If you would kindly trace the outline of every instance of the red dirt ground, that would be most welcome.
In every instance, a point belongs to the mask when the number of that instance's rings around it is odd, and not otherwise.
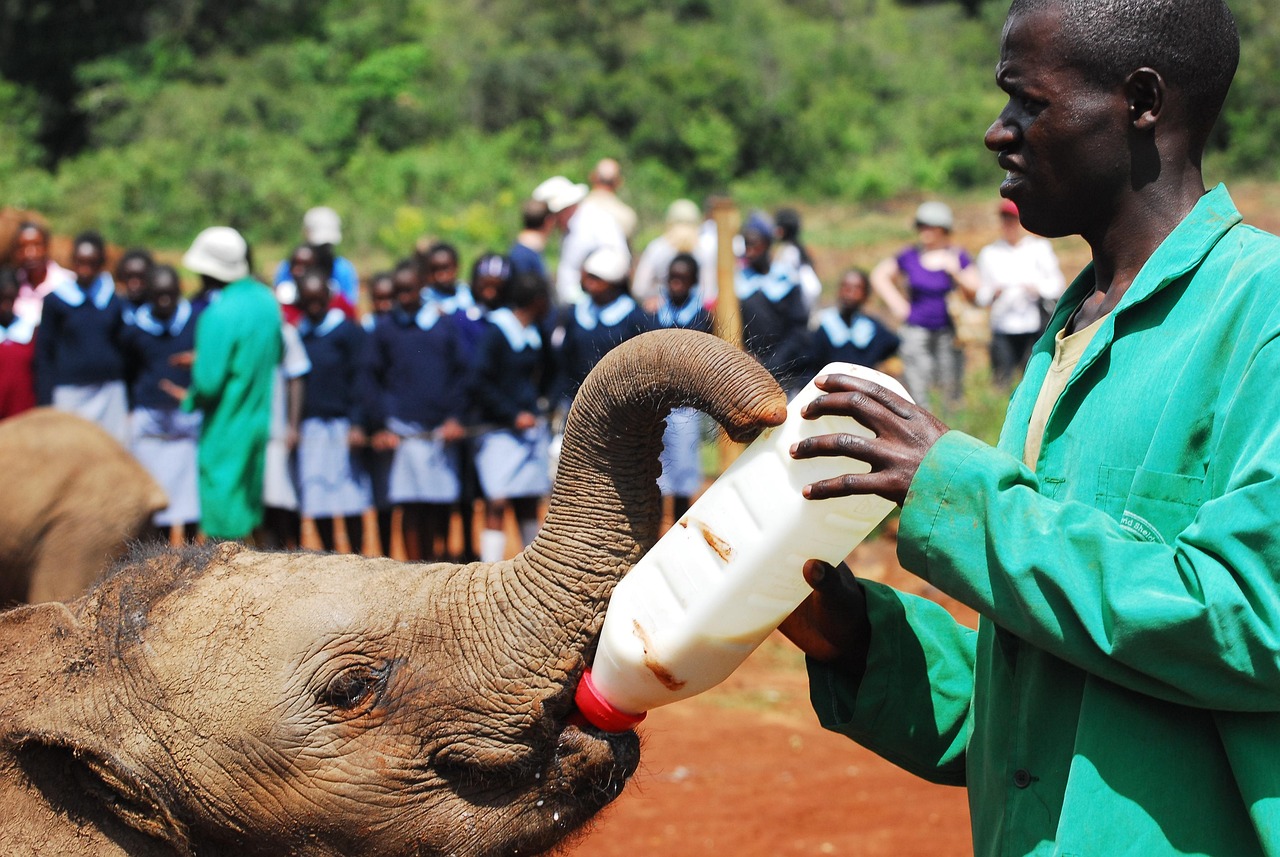
[[[802,656],[776,633],[727,681],[704,695],[653,711],[639,729],[643,740],[641,767],[623,794],[596,822],[595,828],[562,853],[571,857],[713,857],[779,857],[783,855],[894,855],[898,857],[942,857],[972,853],[964,790],[934,785],[909,775],[843,737],[822,730],[808,702]],[[972,613],[898,568],[892,538],[882,538],[859,549],[850,565],[861,575],[937,599],[968,625],[975,621]]]

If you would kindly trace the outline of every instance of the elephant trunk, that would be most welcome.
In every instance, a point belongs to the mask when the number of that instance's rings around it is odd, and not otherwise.
[[[608,353],[584,382],[568,416],[557,478],[544,529],[516,563],[526,567],[548,613],[540,633],[553,658],[566,668],[598,634],[613,586],[656,541],[663,511],[657,482],[665,416],[675,407],[693,407],[714,417],[734,439],[747,440],[766,427],[780,424],[785,419],[786,397],[769,373],[754,359],[716,337],[691,331],[667,330],[639,336]]]

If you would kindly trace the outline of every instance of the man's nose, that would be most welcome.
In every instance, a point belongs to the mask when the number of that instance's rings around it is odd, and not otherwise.
[[[1017,140],[1017,131],[1012,125],[1005,121],[1003,116],[996,119],[987,130],[984,136],[984,144],[990,151],[997,152],[1009,146]]]

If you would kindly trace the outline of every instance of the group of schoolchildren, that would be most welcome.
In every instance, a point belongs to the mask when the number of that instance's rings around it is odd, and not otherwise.
[[[368,311],[362,317],[354,267],[333,251],[333,240],[311,239],[280,264],[273,286],[285,320],[264,481],[263,545],[289,547],[301,543],[300,519],[310,518],[325,549],[335,549],[339,517],[352,551],[364,547],[364,514],[376,508],[381,551],[390,552],[393,507],[401,510],[403,551],[410,560],[449,557],[450,520],[456,510],[463,515],[463,554],[491,561],[508,555],[505,516],[513,514],[523,543],[533,540],[542,502],[550,491],[555,429],[589,371],[611,348],[646,331],[667,327],[711,331],[714,299],[703,292],[700,261],[690,252],[678,252],[660,275],[660,292],[641,307],[628,291],[632,260],[628,249],[606,244],[589,253],[581,265],[581,298],[558,306],[544,273],[513,269],[511,257],[490,252],[474,261],[469,282],[459,277],[459,253],[447,243],[435,243],[365,282]],[[167,490],[171,504],[152,521],[158,537],[179,526],[185,539],[195,537],[200,516],[196,484],[196,450],[201,417],[180,407],[199,353],[195,320],[212,296],[183,297],[178,273],[139,250],[126,253],[111,276],[101,238],[90,232],[75,239],[70,270],[48,258],[48,235],[42,226],[24,223],[17,238],[16,269],[0,271],[0,419],[40,403],[73,411],[102,425],[131,450]],[[748,225],[736,288],[742,306],[745,345],[790,389],[831,359],[875,365],[895,352],[896,337],[860,310],[867,297],[867,276],[851,271],[840,284],[837,306],[821,313],[810,330],[810,298],[801,295],[803,259],[771,251],[772,235]],[[668,419],[660,487],[679,518],[702,486],[700,417],[684,409]],[[476,499],[485,501],[478,549],[471,544]]]

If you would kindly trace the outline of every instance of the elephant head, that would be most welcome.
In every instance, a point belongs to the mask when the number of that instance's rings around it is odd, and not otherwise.
[[[674,406],[693,405],[715,416],[734,436],[745,437],[785,418],[784,394],[757,363],[712,337],[686,331],[643,335],[610,353],[587,379],[569,415],[557,483],[543,531],[518,558],[494,565],[413,565],[347,556],[259,553],[228,545],[138,555],[78,602],[21,608],[0,618],[0,799],[8,808],[0,822],[0,851],[7,853],[254,855],[524,855],[541,853],[573,833],[620,792],[639,760],[635,733],[607,734],[571,722],[573,689],[592,655],[612,587],[657,538],[660,503],[655,484],[664,415]]]
[[[68,600],[82,594],[123,552],[127,542],[140,534],[153,514],[169,504],[164,491],[139,463],[114,438],[97,425],[72,414],[42,407],[0,422],[0,470],[10,488],[10,496],[0,507],[0,607],[17,602]]]

